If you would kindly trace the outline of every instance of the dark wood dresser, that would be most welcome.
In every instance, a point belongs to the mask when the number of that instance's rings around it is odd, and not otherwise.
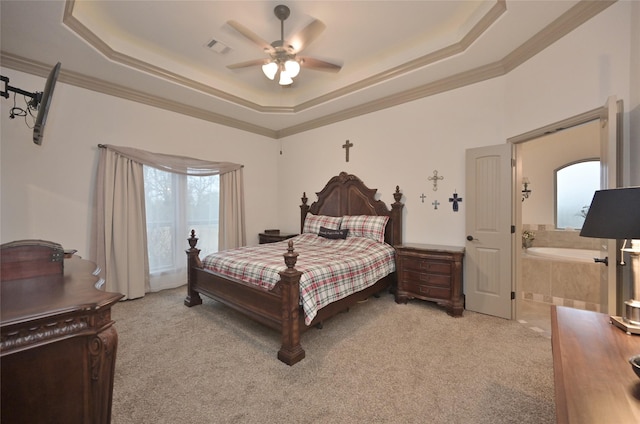
[[[395,297],[396,303],[406,303],[410,299],[416,298],[429,301],[433,301],[443,306],[450,315],[458,317],[462,315],[464,307],[462,293],[462,267],[464,252],[464,247],[421,244],[405,244],[396,247],[397,283]]]
[[[64,259],[63,250],[55,243],[38,241],[23,241],[1,245],[1,339],[0,343],[1,385],[1,420],[2,424],[23,423],[109,423],[111,418],[111,405],[117,343],[117,334],[111,319],[111,306],[124,296],[117,293],[108,293],[97,289],[96,284],[100,281],[95,264],[76,256]]]
[[[640,380],[633,371],[629,362],[629,358],[640,353],[640,336],[626,334],[623,330],[611,324],[609,316],[605,314],[553,305],[551,309],[552,343],[557,423],[596,424],[635,424],[640,423]]]

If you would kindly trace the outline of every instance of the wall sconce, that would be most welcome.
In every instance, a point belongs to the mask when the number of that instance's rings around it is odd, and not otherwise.
[[[528,188],[530,183],[529,179],[527,177],[523,177],[522,181],[523,185],[522,196],[522,201],[525,201],[523,200],[528,199],[532,191]]]

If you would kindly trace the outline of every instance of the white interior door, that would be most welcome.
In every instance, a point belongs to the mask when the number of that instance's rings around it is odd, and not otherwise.
[[[470,149],[466,150],[466,189],[467,193],[466,222],[467,241],[465,247],[465,279],[464,283],[465,309],[512,320],[514,311],[512,295],[514,291],[512,275],[513,224],[512,215],[513,147],[509,142],[501,145]]]

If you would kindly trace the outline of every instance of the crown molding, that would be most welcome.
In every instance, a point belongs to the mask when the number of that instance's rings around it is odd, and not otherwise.
[[[457,74],[414,88],[346,109],[290,127],[273,130],[185,104],[118,85],[70,71],[61,70],[59,81],[79,87],[156,107],[271,138],[278,139],[402,104],[500,76],[509,72],[616,2],[618,0],[586,1],[580,2],[500,61]],[[459,42],[402,65],[301,104],[292,108],[262,106],[247,101],[114,51],[71,15],[75,0],[66,0],[63,22],[109,58],[132,67],[259,112],[278,113],[291,113],[300,112],[372,85],[377,84],[464,51],[506,10],[506,0],[498,0],[491,9]],[[47,76],[50,66],[8,53],[0,51],[0,59],[2,66],[43,77]]]
[[[199,108],[147,93],[67,70],[62,67],[57,81],[63,83],[136,102],[212,122],[272,138],[276,138],[276,131]],[[51,69],[51,66],[2,51],[0,51],[0,64],[4,67],[46,78]]]
[[[460,41],[403,64],[354,83],[306,102],[302,103],[294,108],[295,112],[302,111],[372,86],[383,83],[392,79],[461,53],[467,49],[507,10],[505,0],[498,0],[494,5],[464,37]]]
[[[578,3],[542,30],[505,57],[502,61],[508,73],[552,44],[618,1],[619,0],[607,0],[589,1],[583,0]]]
[[[402,75],[463,52],[493,24],[506,10],[506,0],[498,0],[484,16],[464,36],[460,41],[416,59],[324,95],[291,107],[261,105],[233,95],[151,64],[114,50],[73,15],[75,0],[66,0],[62,22],[77,35],[107,58],[113,61],[158,77],[224,100],[260,113],[297,113],[331,101],[371,86],[385,82]]]

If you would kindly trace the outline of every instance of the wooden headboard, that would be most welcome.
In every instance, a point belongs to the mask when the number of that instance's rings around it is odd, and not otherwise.
[[[390,210],[383,201],[374,199],[378,189],[370,189],[356,176],[342,171],[338,176],[332,177],[321,191],[317,192],[318,200],[308,206],[306,192],[303,194],[301,207],[301,233],[303,228],[306,215],[310,212],[315,215],[341,216],[350,215],[361,215],[390,216],[385,231],[385,242],[393,246],[402,244],[402,210],[404,205],[400,201],[402,196],[398,185],[393,195],[395,200]]]

